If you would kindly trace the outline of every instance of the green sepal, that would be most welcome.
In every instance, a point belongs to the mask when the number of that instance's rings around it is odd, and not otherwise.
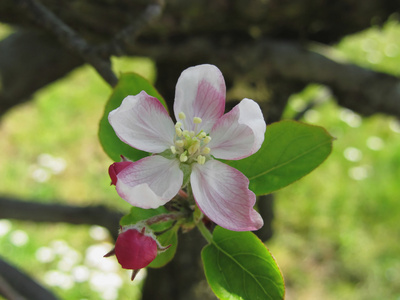
[[[176,154],[173,154],[171,150],[169,149],[167,149],[162,152],[157,155],[159,155],[165,158],[170,159],[176,159]]]
[[[162,267],[172,260],[176,252],[177,247],[178,243],[178,239],[177,232],[179,227],[175,225],[175,227],[170,230],[169,230],[158,236],[157,237],[158,242],[163,246],[165,247],[171,245],[167,250],[158,254],[155,260],[151,262],[147,267],[158,268]]]

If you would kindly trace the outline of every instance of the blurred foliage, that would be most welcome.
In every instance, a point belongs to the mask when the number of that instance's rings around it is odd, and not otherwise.
[[[336,138],[331,156],[323,165],[300,181],[277,193],[276,208],[275,235],[268,245],[282,268],[287,287],[287,299],[400,299],[400,246],[397,241],[400,231],[400,205],[399,201],[400,189],[398,182],[400,175],[400,122],[394,118],[381,115],[363,118],[349,110],[337,106],[332,100],[330,93],[325,87],[311,85],[300,94],[293,95],[284,116],[291,119],[309,103],[315,101],[317,105],[304,114],[304,121],[323,126]],[[336,49],[342,57],[362,66],[396,75],[400,75],[400,25],[393,19],[382,28],[373,28],[357,35],[345,38]]]
[[[400,206],[398,202],[400,169],[400,123],[393,118],[379,115],[364,119],[351,111],[338,107],[325,87],[311,85],[301,93],[292,96],[284,118],[292,118],[308,103],[318,98],[318,104],[304,115],[303,121],[323,126],[336,138],[331,156],[323,165],[306,177],[277,193],[275,205],[275,235],[268,245],[281,267],[287,287],[287,299],[400,299],[400,246],[397,240],[400,232]],[[0,193],[28,199],[34,198],[40,201],[55,201],[80,205],[105,204],[127,212],[130,206],[118,197],[108,178],[107,169],[111,161],[103,152],[97,138],[97,127],[111,91],[90,67],[84,66],[35,94],[34,99],[8,112],[1,120]],[[37,224],[0,220],[0,254],[25,270],[65,299],[133,299],[139,295],[141,281],[129,282],[130,275],[115,265],[115,258],[101,258],[112,246],[110,237],[97,227]],[[335,51],[340,57],[365,67],[400,75],[400,26],[394,18],[382,28],[374,28],[344,39],[337,46]],[[135,71],[153,82],[156,74],[152,62],[141,58],[122,58],[112,61],[117,72]],[[99,282],[108,282],[115,285],[107,288],[107,293],[99,289]],[[0,26],[0,36],[5,36],[8,31]]]

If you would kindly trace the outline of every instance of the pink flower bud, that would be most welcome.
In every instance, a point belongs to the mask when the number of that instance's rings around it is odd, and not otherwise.
[[[110,165],[108,172],[111,179],[111,183],[112,185],[116,185],[117,181],[117,176],[120,172],[131,164],[133,163],[130,161],[123,161],[121,162],[117,162]]]
[[[138,270],[145,267],[149,264],[156,258],[158,251],[158,246],[157,242],[154,237],[145,234],[145,227],[140,231],[134,228],[129,228],[122,231],[118,237],[115,246],[115,253],[116,257],[122,268],[127,269]]]

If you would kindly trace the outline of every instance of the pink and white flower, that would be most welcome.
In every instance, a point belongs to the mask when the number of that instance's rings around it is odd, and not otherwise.
[[[113,163],[110,167],[110,175],[119,195],[132,205],[143,208],[156,208],[170,201],[181,189],[185,178],[190,175],[190,182],[195,200],[201,211],[217,224],[230,230],[241,231],[257,230],[264,224],[261,216],[253,209],[256,199],[255,194],[248,189],[249,181],[241,172],[215,159],[238,160],[249,156],[258,151],[264,140],[266,126],[261,110],[257,103],[249,99],[244,99],[229,112],[224,115],[226,89],[224,79],[219,69],[212,65],[199,65],[183,71],[177,82],[174,106],[174,113],[177,121],[175,125],[163,105],[155,98],[143,91],[137,95],[125,97],[120,107],[109,113],[109,121],[120,140],[135,148],[155,154],[134,162]]]

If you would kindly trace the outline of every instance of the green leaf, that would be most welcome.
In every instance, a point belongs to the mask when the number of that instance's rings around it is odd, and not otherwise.
[[[266,131],[264,143],[258,152],[247,158],[237,161],[232,161],[226,162],[231,166],[239,170],[250,179],[249,188],[257,195],[267,194],[282,188],[298,180],[302,177],[309,173],[323,162],[327,158],[331,151],[333,138],[324,128],[288,120],[275,123],[268,126]]]
[[[165,247],[166,246],[171,245],[166,251],[161,253],[157,255],[156,259],[147,266],[154,268],[158,268],[162,267],[172,260],[175,255],[177,247],[178,242],[177,231],[178,228],[174,228],[158,236],[157,239],[160,243],[161,245]]]
[[[282,275],[273,257],[263,243],[251,232],[238,232],[230,231],[218,226],[214,229],[212,243],[203,248],[201,253],[206,277],[208,282],[216,296],[221,299],[238,300],[260,300],[267,299],[272,300],[283,299],[285,291],[284,282]]]
[[[99,126],[99,140],[106,154],[114,161],[120,161],[120,154],[134,161],[138,160],[148,155],[146,152],[135,149],[121,141],[117,136],[108,121],[108,114],[113,110],[119,107],[126,96],[139,94],[143,90],[148,94],[158,99],[163,105],[167,109],[165,101],[149,81],[137,74],[133,73],[123,73],[120,78],[119,81],[105,107],[105,110]]]

